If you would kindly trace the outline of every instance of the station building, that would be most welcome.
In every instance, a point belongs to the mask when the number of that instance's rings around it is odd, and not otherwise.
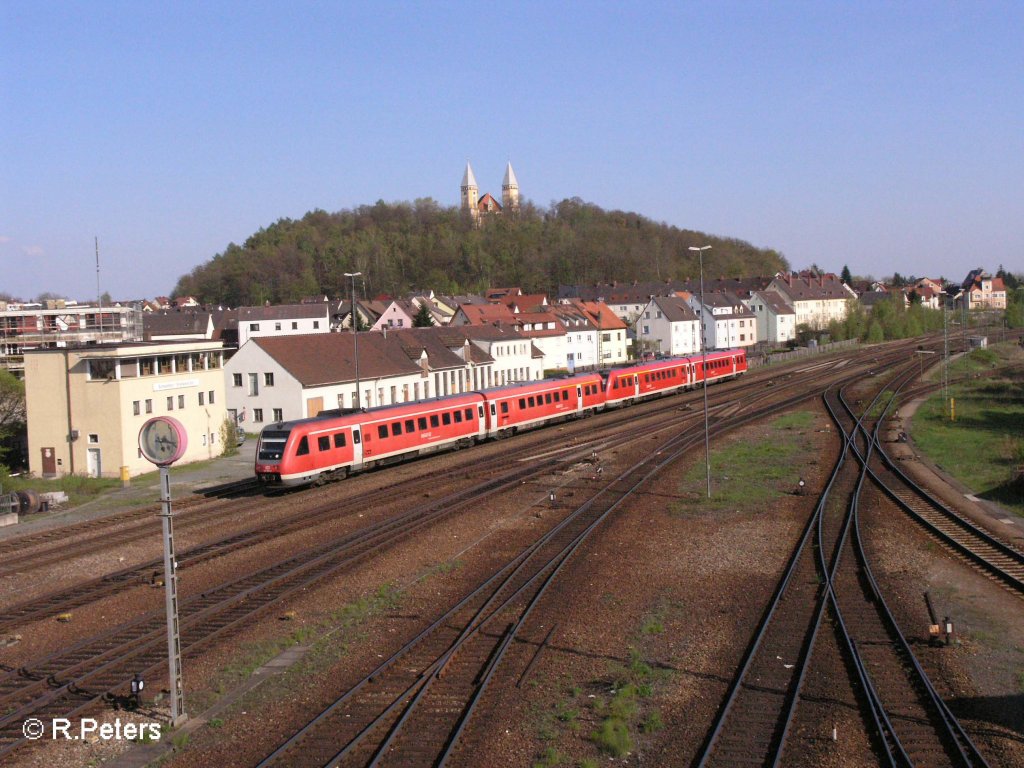
[[[179,420],[188,432],[188,449],[179,463],[210,459],[223,454],[224,447],[221,429],[227,416],[222,341],[195,341],[139,342],[25,351],[26,407],[30,469],[36,476],[50,478],[72,474],[112,478],[141,474],[155,469],[138,450],[138,433],[145,422],[154,416],[167,415]]]

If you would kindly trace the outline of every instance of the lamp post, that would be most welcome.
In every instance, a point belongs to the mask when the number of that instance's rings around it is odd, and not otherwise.
[[[355,299],[355,278],[362,276],[361,272],[344,273],[345,277],[350,278],[351,282],[351,325],[353,333],[354,356],[355,362],[355,397],[353,403],[354,408],[358,410],[361,405],[359,368],[358,345],[358,327],[357,329],[358,318]]]
[[[699,259],[700,281],[701,329],[700,337],[702,366],[705,439],[707,495],[711,499],[711,481],[709,435],[708,401],[707,390],[706,357],[705,324],[703,313],[705,309],[704,300],[703,267],[703,252],[711,248],[710,244],[700,247],[690,246],[688,250],[697,252]]]

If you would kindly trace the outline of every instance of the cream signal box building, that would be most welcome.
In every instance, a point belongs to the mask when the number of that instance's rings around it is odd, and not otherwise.
[[[125,467],[129,476],[155,470],[138,449],[138,434],[144,422],[155,416],[172,416],[185,426],[189,444],[180,464],[217,457],[225,450],[220,431],[227,414],[222,341],[170,341],[158,343],[136,343],[25,351],[25,380],[30,469],[37,477],[55,477],[69,474],[117,478]]]

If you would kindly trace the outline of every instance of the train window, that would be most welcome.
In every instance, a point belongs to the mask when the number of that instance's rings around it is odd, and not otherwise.
[[[519,407],[521,410],[526,408],[526,399],[524,398],[520,398],[519,401]]]
[[[473,416],[473,410],[471,407],[465,409],[465,416],[467,421],[472,420]],[[483,410],[482,406],[478,406],[480,412],[480,416],[483,416]]]
[[[388,435],[387,425],[378,425],[378,438],[386,438]]]
[[[402,435],[402,426],[401,422],[394,422],[391,426],[391,432],[392,436]]]
[[[341,448],[346,446],[346,435],[340,432],[334,434],[334,448]]]
[[[430,424],[432,428],[438,427],[440,423],[439,418],[437,414],[430,415]]]
[[[406,433],[411,433],[415,431],[415,419],[409,419],[405,421],[405,429]]]
[[[318,448],[319,451],[326,451],[330,449],[330,440],[329,436],[321,436],[317,438]]]
[[[357,445],[361,443],[361,432],[356,428],[353,432],[353,443]]]
[[[418,430],[423,431],[427,429],[427,417],[418,417]]]
[[[501,412],[506,415],[509,411],[509,405],[508,401],[502,401],[501,404]]]
[[[283,454],[284,449],[289,433],[285,431],[276,431],[264,430],[260,436],[258,447],[258,460],[267,462],[280,460]]]
[[[455,423],[462,423],[463,419],[463,412],[460,410],[455,410],[454,413],[454,419]]]
[[[551,393],[546,393],[544,397],[545,403],[548,404],[552,403],[552,397]]]
[[[450,425],[452,421],[450,412],[446,412],[442,414],[442,423],[445,425]]]
[[[300,441],[297,448],[296,453],[297,456],[309,455],[309,445],[307,436],[303,436]]]
[[[618,389],[619,387],[619,383],[618,379],[614,379],[613,382],[613,389]]]
[[[530,408],[535,407],[536,403],[535,398],[534,396],[529,396],[527,399],[528,405]]]

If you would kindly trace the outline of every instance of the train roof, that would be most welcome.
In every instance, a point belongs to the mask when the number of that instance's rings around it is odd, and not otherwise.
[[[316,416],[267,424],[263,426],[264,430],[271,429],[275,431],[289,431],[298,426],[314,424],[330,419],[342,418],[350,416],[373,417],[385,411],[393,412],[406,407],[428,407],[433,406],[442,407],[446,404],[453,404],[471,402],[475,402],[483,396],[478,392],[472,391],[434,398],[392,404],[356,410],[348,409],[333,409],[323,411]]]
[[[588,372],[579,372],[567,375],[527,381],[516,382],[498,387],[489,388],[477,391],[485,395],[492,393],[501,393],[533,386],[539,387],[550,386],[555,386],[566,383],[570,384],[576,381],[580,381],[589,376],[595,376],[599,375],[597,371],[590,371]]]

